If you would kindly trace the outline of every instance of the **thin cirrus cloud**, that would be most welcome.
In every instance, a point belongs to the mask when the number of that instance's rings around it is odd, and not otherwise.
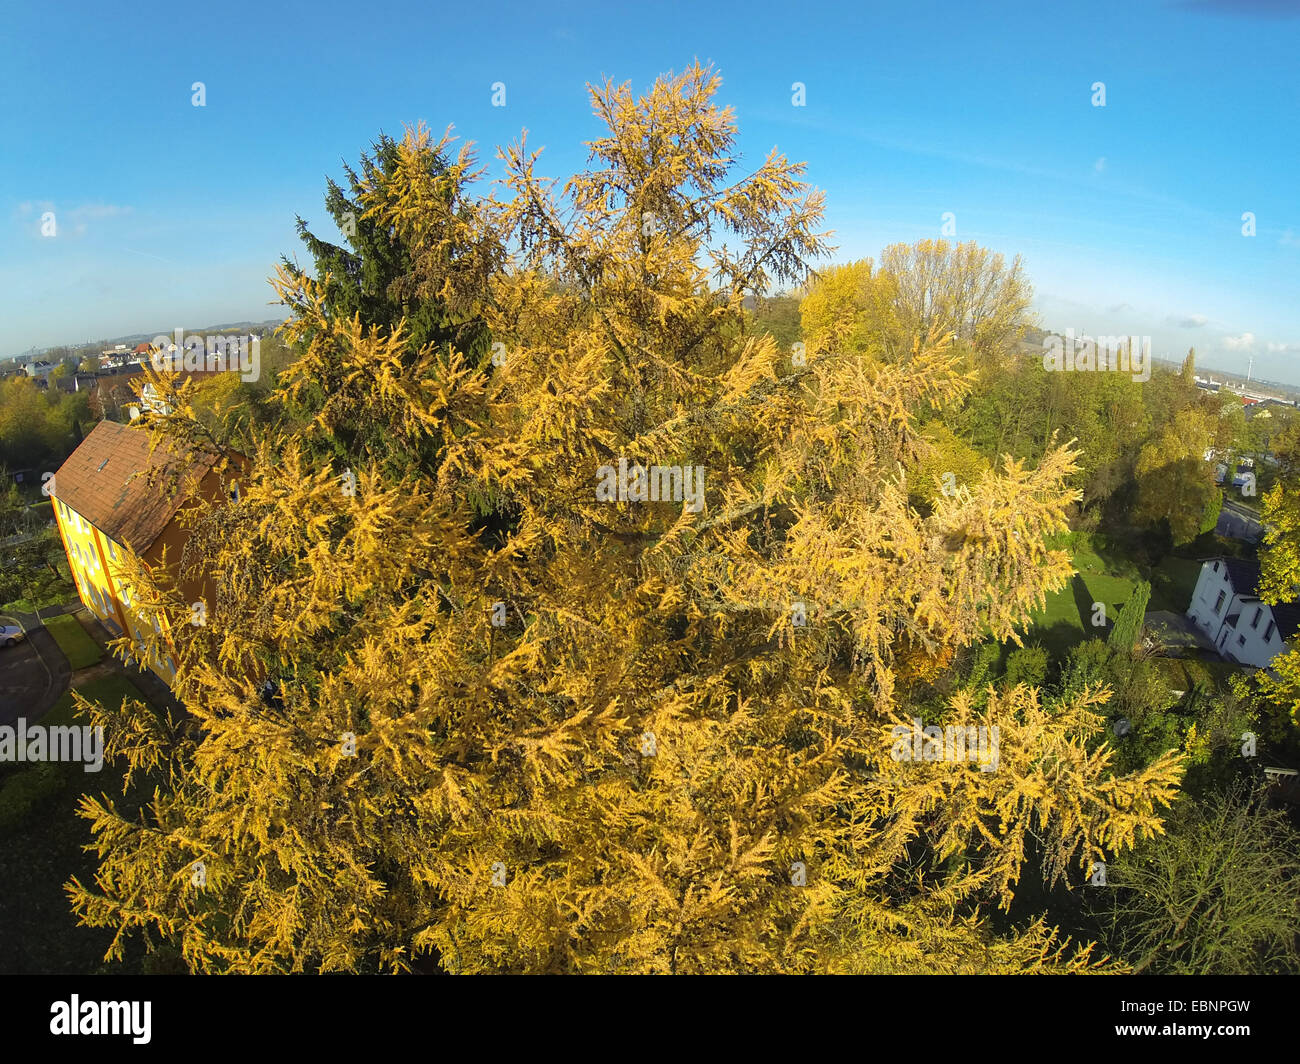
[[[1180,328],[1200,328],[1206,325],[1209,319],[1206,316],[1198,314],[1194,314],[1185,316],[1171,315],[1166,318],[1166,324]]]

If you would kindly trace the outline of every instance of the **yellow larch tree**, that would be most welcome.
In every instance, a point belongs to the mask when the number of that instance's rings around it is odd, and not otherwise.
[[[1000,765],[893,759],[893,730],[909,721],[895,688],[895,654],[902,645],[939,654],[983,638],[1009,638],[1071,569],[1046,539],[1063,528],[1074,453],[1056,448],[1036,470],[1008,462],[919,513],[907,503],[920,413],[958,399],[967,385],[937,329],[913,334],[906,358],[879,358],[830,343],[799,364],[765,337],[745,336],[743,299],[778,282],[801,282],[825,246],[821,198],[779,152],[741,178],[733,114],[715,104],[719,75],[698,65],[639,96],[611,83],[590,90],[607,133],[591,143],[591,166],[561,186],[542,177],[526,139],[504,150],[504,196],[473,198],[469,156],[445,183],[423,179],[447,144],[416,128],[399,144],[399,175],[367,190],[367,212],[410,249],[410,288],[485,321],[493,346],[481,358],[331,313],[319,278],[281,273],[278,284],[295,313],[284,332],[301,353],[276,393],[286,415],[253,442],[238,499],[191,510],[191,564],[217,587],[204,626],[194,626],[178,588],[157,580],[141,596],[169,620],[183,667],[176,688],[190,719],[158,722],[141,706],[90,708],[110,748],[160,781],[153,802],[137,817],[87,798],[101,863],[94,883],[69,885],[83,920],[172,941],[195,971],[403,970],[433,955],[450,972],[724,972],[1081,970],[1096,960],[1040,923],[1004,938],[984,926],[982,906],[1009,905],[1032,831],[1043,841],[1046,874],[1083,883],[1090,861],[1157,831],[1181,769],[1171,757],[1132,777],[1113,773],[1107,747],[1089,753],[1103,693],[1060,706],[1023,687],[975,706],[959,696],[944,722],[1000,730]],[[182,402],[151,430],[189,440],[194,411]],[[288,416],[322,379],[311,418]],[[663,491],[642,502],[640,466]],[[391,461],[402,450],[423,456],[404,470]]]

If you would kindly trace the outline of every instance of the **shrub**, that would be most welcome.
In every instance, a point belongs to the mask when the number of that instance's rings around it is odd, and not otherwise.
[[[1010,687],[1020,684],[1037,687],[1042,685],[1046,677],[1048,662],[1048,651],[1040,645],[1033,645],[1015,650],[1009,655],[1005,672],[1005,684]]]
[[[62,790],[65,780],[61,767],[53,763],[46,762],[33,765],[9,776],[0,786],[0,834],[19,827],[35,809]]]

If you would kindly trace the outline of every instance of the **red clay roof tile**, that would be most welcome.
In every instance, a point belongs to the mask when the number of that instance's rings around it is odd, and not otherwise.
[[[100,422],[56,472],[52,494],[110,538],[141,555],[150,548],[179,508],[186,502],[213,464],[212,456],[199,456],[187,461],[160,446],[150,455],[149,433],[105,420]],[[161,470],[164,477],[155,480],[144,472],[153,469]]]

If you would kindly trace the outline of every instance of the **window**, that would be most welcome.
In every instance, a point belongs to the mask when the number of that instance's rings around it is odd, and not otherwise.
[[[1276,626],[1274,622],[1270,620],[1264,636],[1264,640],[1267,644],[1272,639]]]
[[[1226,593],[1220,590],[1214,609],[1215,614],[1219,613],[1226,597]]]
[[[1242,635],[1238,637],[1238,646],[1245,646],[1245,637],[1246,636]]]
[[[1257,607],[1256,611],[1251,623],[1251,628],[1256,629],[1262,616],[1262,607]]]
[[[1213,572],[1218,573],[1220,566],[1220,562],[1216,561],[1213,566]]]

